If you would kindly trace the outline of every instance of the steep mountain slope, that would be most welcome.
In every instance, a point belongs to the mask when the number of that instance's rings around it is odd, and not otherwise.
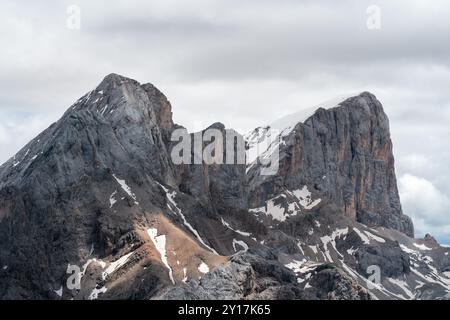
[[[388,120],[378,100],[368,92],[328,104],[303,116],[299,114],[255,130],[244,137],[218,123],[199,133],[191,133],[192,138],[212,129],[237,138],[231,142],[236,147],[245,139],[247,147],[247,164],[173,163],[171,155],[178,141],[171,141],[172,132],[183,128],[173,123],[171,106],[166,97],[152,85],[112,74],[104,79],[97,88],[79,99],[61,118],[0,167],[0,298],[9,299],[261,299],[374,299],[449,298],[450,289],[448,249],[439,246],[431,237],[415,241],[411,220],[402,213],[396,182]],[[264,175],[264,164],[257,159],[270,157],[276,150],[280,165],[274,175]],[[379,268],[380,280],[374,287],[366,280],[375,266]],[[78,275],[81,285],[73,287],[74,275]],[[227,142],[222,141],[225,154]]]

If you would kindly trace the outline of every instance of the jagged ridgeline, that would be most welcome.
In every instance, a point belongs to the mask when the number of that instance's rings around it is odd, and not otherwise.
[[[422,239],[415,239],[412,221],[403,214],[397,188],[388,118],[376,96],[366,92],[327,103],[260,127],[242,136],[218,122],[200,133],[191,133],[192,139],[211,130],[242,139],[247,152],[245,161],[233,164],[209,162],[174,162],[172,152],[179,142],[171,139],[173,134],[183,128],[173,122],[170,102],[156,87],[111,73],[97,87],[74,103],[60,119],[30,142],[12,158],[0,167],[0,298],[5,299],[431,299],[450,297],[450,260],[447,248],[442,247],[429,235]],[[275,172],[265,174],[263,160],[274,156],[277,160]],[[202,147],[209,145],[201,140]]]

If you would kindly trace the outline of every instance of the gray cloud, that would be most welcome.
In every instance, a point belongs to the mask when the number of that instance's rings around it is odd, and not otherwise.
[[[25,142],[58,118],[81,95],[96,86],[105,74],[115,72],[146,82],[152,82],[167,94],[173,105],[175,120],[191,129],[199,129],[219,120],[242,131],[347,92],[372,91],[382,102],[390,118],[404,211],[413,217],[420,235],[427,231],[436,234],[441,241],[450,242],[449,199],[450,192],[449,151],[450,85],[450,30],[448,22],[450,7],[445,0],[388,1],[309,1],[285,0],[213,1],[209,0],[105,1],[73,0],[49,4],[44,1],[34,1],[26,4],[5,0],[0,13],[0,87],[0,162],[13,155]],[[66,9],[71,3],[81,7],[81,30],[69,30],[66,26]],[[375,31],[366,29],[367,7],[373,3],[381,8],[381,30]],[[421,185],[428,190],[428,201],[435,201],[432,214],[426,211],[414,185]]]

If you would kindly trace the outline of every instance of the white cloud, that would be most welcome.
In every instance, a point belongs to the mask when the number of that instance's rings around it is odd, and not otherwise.
[[[403,170],[409,171],[413,170],[414,172],[418,170],[425,170],[429,167],[430,163],[430,159],[426,155],[420,154],[410,154],[403,157],[402,157],[401,161],[403,166]]]
[[[1,164],[7,160],[32,139],[51,124],[57,117],[57,115],[34,115],[32,116],[25,117],[18,119],[13,119],[4,116],[0,117],[0,162]]]
[[[414,222],[417,236],[422,236],[427,232],[437,237],[444,238],[448,238],[450,234],[450,198],[434,186],[431,182],[426,179],[409,174],[404,174],[399,180],[399,191],[404,213],[410,216]]]

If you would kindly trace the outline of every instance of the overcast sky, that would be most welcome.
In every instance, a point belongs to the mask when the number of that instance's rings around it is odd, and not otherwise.
[[[216,121],[243,131],[342,94],[368,90],[375,94],[383,104],[390,119],[398,180],[404,212],[413,218],[418,237],[428,231],[443,243],[450,244],[450,111],[450,3],[444,0],[402,1],[307,1],[290,0],[202,1],[44,1],[23,2],[3,0],[0,7],[0,162],[7,160],[28,141],[58,118],[74,101],[97,85],[105,75],[114,72],[133,78],[143,83],[151,82],[162,90],[172,103],[175,121],[191,129],[200,129]],[[73,16],[66,13],[71,4],[81,8],[81,29],[73,29]],[[381,11],[380,29],[368,29],[367,22],[373,27],[373,11],[367,12],[369,5],[376,5]]]

